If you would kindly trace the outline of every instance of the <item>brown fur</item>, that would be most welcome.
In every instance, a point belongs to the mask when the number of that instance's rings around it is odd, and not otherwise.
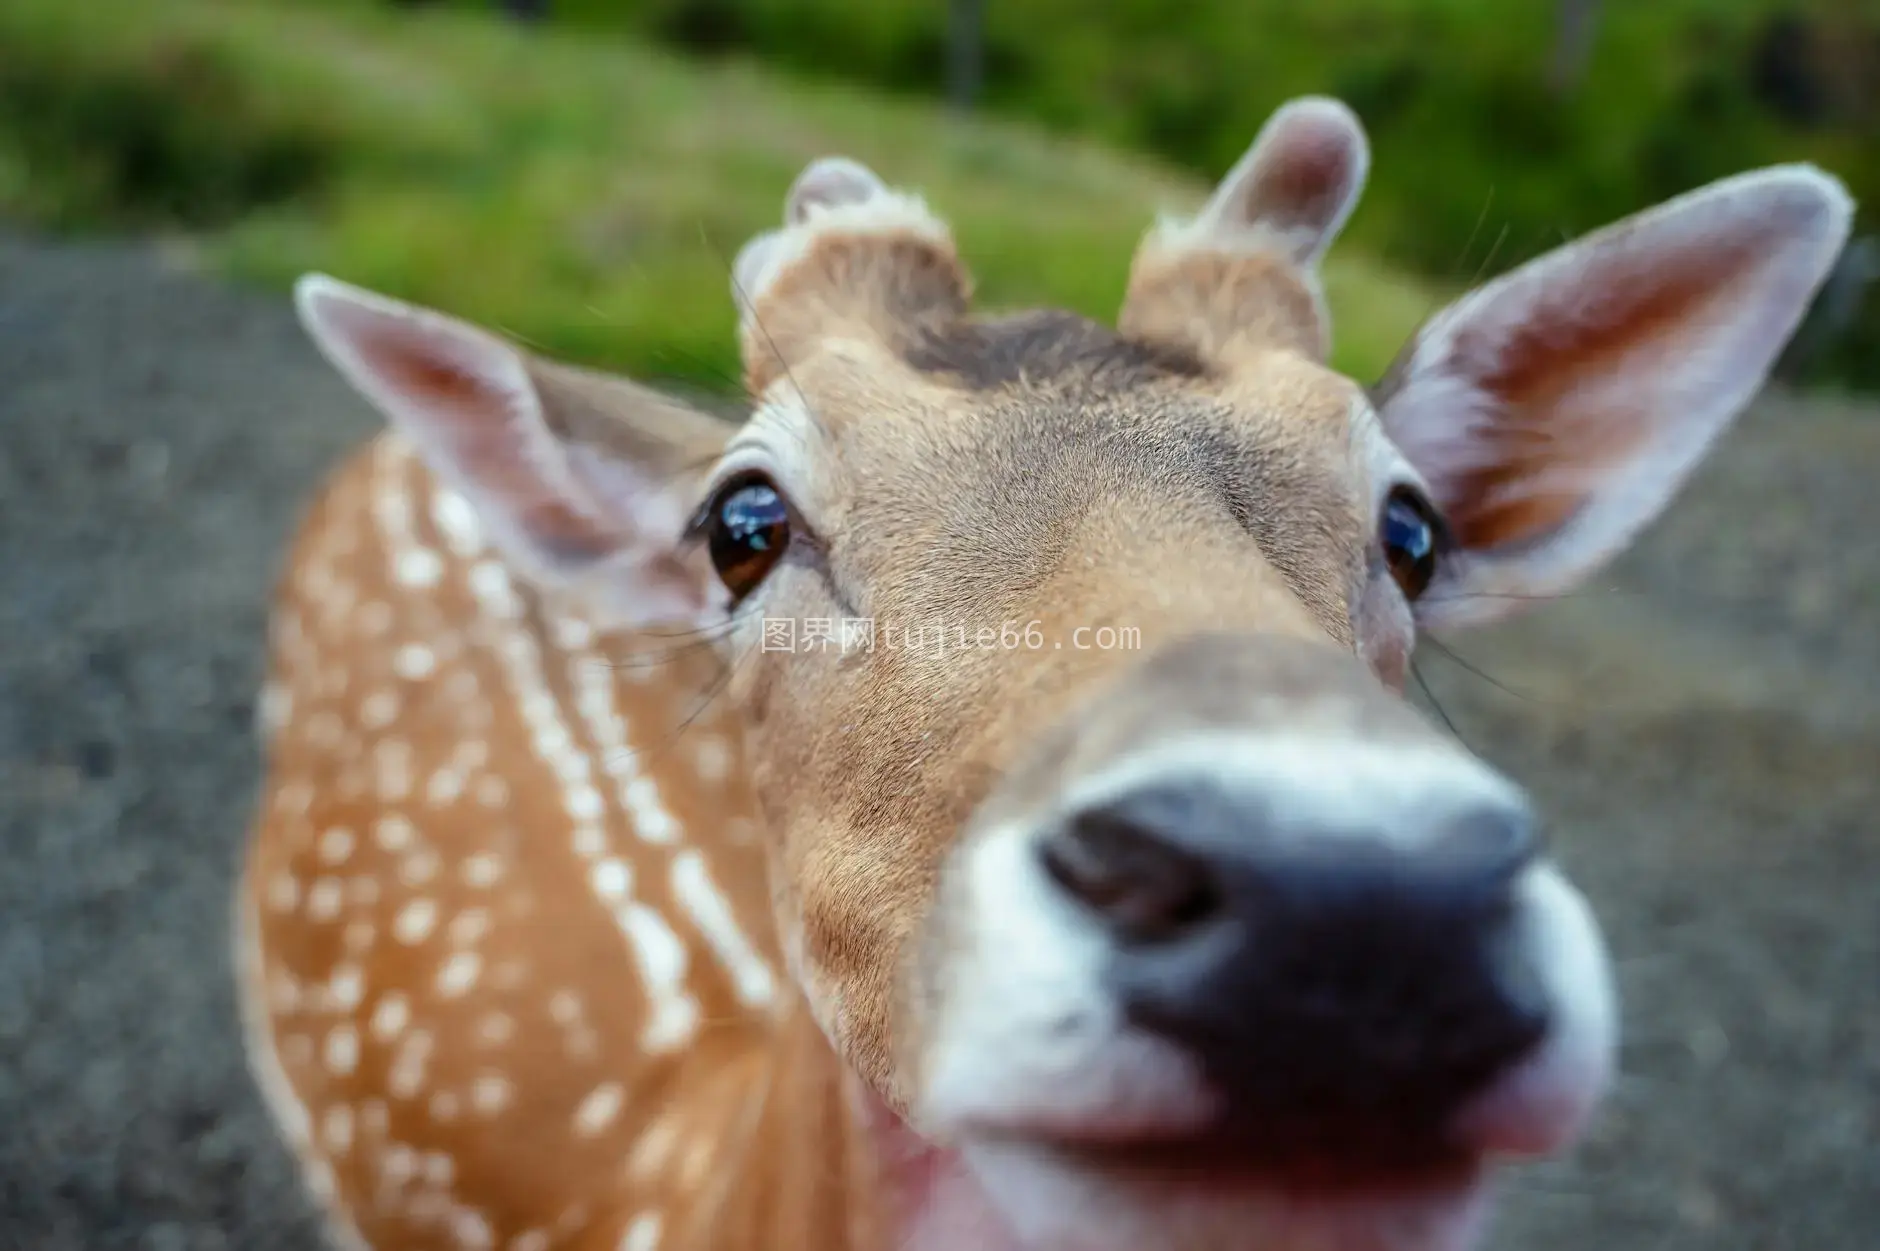
[[[778,437],[813,481],[803,505],[818,553],[773,575],[763,614],[791,618],[872,617],[878,632],[938,623],[967,634],[1036,622],[1044,647],[753,657],[736,668],[729,694],[746,715],[756,790],[773,836],[773,880],[783,932],[800,934],[805,974],[841,1015],[832,1025],[847,1061],[904,1113],[916,1061],[899,1006],[941,862],[965,821],[1032,744],[1055,730],[1073,707],[1156,652],[1208,631],[1313,637],[1348,654],[1355,646],[1353,596],[1369,574],[1369,484],[1358,481],[1349,417],[1358,390],[1312,358],[1317,312],[1301,277],[1266,256],[1172,258],[1132,291],[1123,324],[1166,333],[1118,332],[1058,311],[968,322],[951,296],[970,284],[933,275],[941,251],[854,235],[821,239],[759,299],[760,319],[745,333],[747,361],[772,353],[814,415]],[[1074,631],[1107,626],[1139,629],[1142,651],[1075,651]],[[1227,297],[1202,299],[1207,280],[1229,280]],[[932,304],[908,305],[914,291],[935,293]],[[844,309],[874,310],[865,327]]]

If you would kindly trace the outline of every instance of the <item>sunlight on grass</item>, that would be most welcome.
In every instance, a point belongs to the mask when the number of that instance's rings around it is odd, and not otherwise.
[[[744,239],[777,223],[786,186],[811,158],[839,152],[869,163],[890,181],[919,190],[953,225],[987,308],[1049,303],[1108,320],[1116,313],[1133,247],[1158,210],[1196,205],[1206,188],[1157,165],[1009,126],[952,120],[931,109],[848,90],[791,83],[740,64],[697,66],[635,46],[562,33],[520,32],[492,19],[445,13],[415,18],[342,2],[318,9],[256,1],[10,0],[0,11],[0,40],[37,71],[0,70],[0,208],[55,224],[191,216],[195,206],[136,203],[154,162],[176,167],[168,182],[226,198],[230,211],[193,225],[214,264],[279,288],[310,268],[488,323],[567,359],[724,388],[736,373],[726,266]],[[1433,300],[1425,290],[1354,255],[1336,255],[1327,270],[1341,367],[1366,380],[1377,375]],[[99,100],[118,100],[128,116],[97,115]]]

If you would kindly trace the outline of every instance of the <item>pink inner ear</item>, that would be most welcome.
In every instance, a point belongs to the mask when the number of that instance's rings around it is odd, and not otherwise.
[[[1336,216],[1349,192],[1355,161],[1350,132],[1332,119],[1307,115],[1290,121],[1270,154],[1260,162],[1242,200],[1243,211],[1248,221],[1265,221],[1280,228],[1321,227]]]
[[[576,502],[573,483],[548,432],[537,424],[533,397],[476,368],[470,358],[473,349],[437,335],[393,322],[358,337],[354,345],[364,364],[420,418],[409,429],[414,437],[436,441],[443,453],[442,462],[454,466],[463,481],[457,484],[502,512],[542,556],[559,563],[600,559],[618,547],[618,538]]]
[[[1475,432],[1484,445],[1473,461],[1449,474],[1443,488],[1456,537],[1469,548],[1490,549],[1553,532],[1586,502],[1589,485],[1640,451],[1660,425],[1650,406],[1669,399],[1661,380],[1729,315],[1741,284],[1753,280],[1756,255],[1746,244],[1725,250],[1713,242],[1708,249],[1688,248],[1634,265],[1623,254],[1519,316],[1502,321],[1485,320],[1458,332],[1453,348],[1455,362],[1493,402],[1497,415]]]

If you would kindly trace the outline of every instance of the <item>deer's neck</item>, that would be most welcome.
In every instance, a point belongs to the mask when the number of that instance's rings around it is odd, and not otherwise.
[[[689,1235],[672,1246],[784,1251],[1019,1251],[957,1155],[925,1142],[880,1101],[837,1058],[808,1009],[798,999],[733,1082],[734,1100],[748,1100],[749,1120],[718,1156],[713,1187],[700,1200]]]

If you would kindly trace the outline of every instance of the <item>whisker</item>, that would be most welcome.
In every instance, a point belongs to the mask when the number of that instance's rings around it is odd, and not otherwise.
[[[1475,242],[1486,220],[1494,199],[1495,189],[1492,183],[1488,189],[1483,207],[1472,230],[1451,269],[1460,270]]]
[[[733,266],[706,234],[701,223],[701,240],[718,258],[737,296],[741,307],[748,309],[753,324],[761,335],[773,357],[782,369],[810,421],[825,439],[830,438],[830,431],[808,400],[807,396],[795,378],[788,362],[758,314],[755,302],[739,283]]]
[[[1409,665],[1410,672],[1423,693],[1451,733],[1473,752],[1473,745],[1462,735],[1425,680],[1419,666],[1412,660]]]
[[[1475,665],[1439,639],[1427,635],[1418,641],[1433,647],[1448,660],[1469,673],[1512,697],[1537,704],[1545,703],[1536,697],[1513,689]]]

